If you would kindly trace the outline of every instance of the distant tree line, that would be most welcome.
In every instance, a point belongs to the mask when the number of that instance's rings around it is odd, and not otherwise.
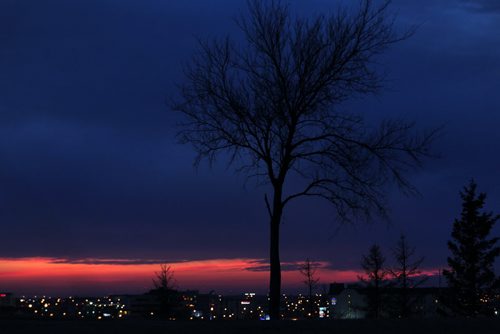
[[[472,180],[463,190],[460,194],[462,199],[462,211],[459,219],[455,220],[448,247],[452,254],[448,258],[448,268],[442,271],[447,283],[447,287],[440,295],[440,313],[447,316],[459,316],[472,317],[493,315],[492,303],[498,302],[500,295],[500,278],[496,276],[493,268],[495,260],[500,253],[500,248],[497,244],[499,238],[490,236],[493,226],[500,219],[500,215],[495,215],[491,212],[483,212],[486,197],[486,193],[477,193],[477,184]],[[387,266],[385,257],[379,245],[375,244],[370,247],[368,253],[362,257],[361,265],[365,274],[359,277],[362,284],[365,303],[363,310],[369,318],[390,317],[406,318],[413,316],[416,311],[416,306],[419,302],[418,295],[410,292],[426,281],[427,277],[422,275],[421,266],[425,258],[416,256],[414,247],[410,246],[405,235],[401,235],[392,253],[395,263],[393,267]]]
[[[423,257],[416,257],[415,252],[415,247],[410,246],[406,236],[402,234],[396,244],[392,252],[393,257],[395,264],[391,267],[386,265],[386,259],[379,245],[375,244],[370,247],[368,254],[362,257],[361,265],[366,275],[358,277],[364,287],[363,292],[367,304],[362,308],[368,318],[378,318],[382,316],[388,316],[400,318],[412,317],[419,301],[418,297],[411,293],[411,290],[418,287],[427,280],[427,276],[423,275],[420,267],[424,259]]]

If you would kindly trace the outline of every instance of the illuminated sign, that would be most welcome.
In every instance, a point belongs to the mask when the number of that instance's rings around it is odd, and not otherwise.
[[[4,293],[1,293],[0,296],[0,298],[4,298],[8,296]]]
[[[250,301],[241,301],[241,304],[244,305],[249,305],[250,303]]]
[[[327,309],[326,307],[319,307],[319,316],[320,318],[324,318],[326,317]]]

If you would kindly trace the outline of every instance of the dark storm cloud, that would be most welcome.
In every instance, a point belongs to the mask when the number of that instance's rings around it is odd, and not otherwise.
[[[282,272],[289,271],[298,271],[300,268],[300,264],[291,263],[282,263],[281,266],[281,270]],[[267,265],[261,265],[259,266],[253,267],[249,267],[245,268],[245,270],[255,272],[269,272],[271,266]]]
[[[86,259],[77,259],[65,258],[63,259],[52,259],[48,262],[56,264],[75,264],[98,265],[140,265],[161,264],[166,263],[170,264],[174,264],[181,263],[187,261],[177,260],[153,259]]]
[[[270,270],[269,259],[259,259],[255,260],[249,262],[250,266],[244,269],[246,270],[256,272],[267,272]],[[299,271],[303,267],[304,261],[302,259],[298,261],[285,261],[281,263],[281,271]],[[332,264],[328,263],[311,261],[311,265],[318,269],[322,268],[329,269],[333,269],[338,270]]]
[[[270,270],[269,261],[268,259],[256,259],[258,260],[253,260],[249,262],[250,266],[246,268],[245,269],[245,270],[255,272],[267,272]],[[281,262],[281,270],[284,271],[294,271],[299,270],[300,266],[300,263]]]

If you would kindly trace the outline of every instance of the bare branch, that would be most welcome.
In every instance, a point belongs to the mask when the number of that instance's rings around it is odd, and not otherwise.
[[[289,9],[278,2],[249,1],[250,17],[240,17],[238,24],[246,39],[246,45],[237,45],[228,38],[210,43],[200,42],[200,50],[186,70],[187,83],[181,87],[182,99],[173,108],[186,115],[187,123],[183,125],[179,136],[182,142],[193,144],[198,153],[198,161],[206,157],[211,164],[220,153],[229,152],[229,164],[242,164],[237,170],[251,175],[266,176],[273,186],[282,186],[288,174],[293,171],[309,181],[303,191],[286,195],[283,205],[300,196],[315,196],[327,199],[346,217],[358,211],[368,214],[374,209],[379,213],[385,212],[381,187],[391,180],[410,193],[417,192],[405,176],[410,170],[420,167],[423,159],[430,156],[429,148],[436,135],[435,130],[423,135],[413,134],[414,124],[395,120],[383,121],[376,130],[371,130],[359,116],[339,111],[338,105],[354,95],[379,91],[381,79],[369,65],[388,46],[407,37],[394,34],[392,26],[393,22],[387,19],[387,3],[375,8],[370,1],[363,1],[358,11],[353,13],[343,10],[330,17],[321,16],[311,20],[291,17]]]
[[[377,7],[369,0],[361,0],[359,8],[352,10],[340,9],[333,15],[308,18],[292,15],[290,9],[277,0],[250,0],[249,14],[240,17],[237,23],[244,37],[243,42],[235,43],[230,38],[199,43],[199,50],[185,69],[186,81],[180,88],[180,99],[171,107],[185,116],[179,135],[181,142],[192,144],[198,154],[196,162],[206,158],[211,164],[222,154],[243,173],[265,179],[272,187],[273,199],[265,198],[266,208],[276,235],[273,242],[279,242],[279,227],[284,207],[293,200],[302,197],[318,197],[330,202],[341,219],[347,221],[361,215],[369,219],[373,213],[386,216],[385,185],[395,182],[404,192],[417,193],[408,179],[408,172],[421,167],[424,159],[430,156],[430,146],[437,133],[433,130],[421,135],[416,132],[413,124],[397,120],[387,120],[376,126],[365,123],[363,117],[341,109],[342,104],[353,97],[376,93],[381,89],[383,78],[374,65],[379,55],[392,45],[408,37],[412,33],[396,34],[393,27],[394,21],[388,14],[388,1]],[[303,189],[293,193],[286,193],[289,176],[293,174],[301,178],[304,183]],[[273,243],[275,263],[279,264],[278,247]],[[273,290],[271,300],[279,299],[279,295]]]

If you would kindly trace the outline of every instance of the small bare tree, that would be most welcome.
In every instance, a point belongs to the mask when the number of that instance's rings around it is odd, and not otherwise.
[[[367,317],[372,318],[378,318],[382,315],[382,311],[384,304],[384,300],[383,289],[389,286],[388,277],[388,272],[385,267],[385,263],[386,259],[382,253],[380,247],[376,244],[371,246],[367,255],[363,255],[361,265],[365,272],[365,276],[360,276],[358,277],[365,285],[364,293],[366,301],[366,305],[364,309],[367,313]]]
[[[155,278],[153,278],[153,284],[155,288],[149,292],[154,295],[158,297],[159,303],[159,308],[157,312],[157,316],[161,318],[168,319],[173,316],[174,309],[179,305],[178,296],[175,286],[174,272],[169,264],[164,263],[160,265],[160,270],[155,273]]]
[[[421,275],[422,273],[420,269],[421,265],[424,260],[423,256],[415,259],[415,247],[410,246],[405,235],[401,235],[393,251],[393,255],[396,262],[396,265],[392,268],[389,271],[395,282],[394,282],[398,292],[396,295],[396,316],[403,318],[409,317],[412,313],[412,309],[418,300],[413,296],[410,295],[410,290],[419,286],[425,282],[428,278]]]
[[[155,278],[153,278],[153,283],[155,288],[159,290],[169,291],[174,290],[175,286],[174,272],[168,264],[160,264],[160,270],[156,272],[155,273]]]
[[[313,308],[314,304],[313,299],[313,293],[317,286],[319,282],[319,278],[316,274],[317,270],[317,265],[308,258],[307,258],[305,262],[300,266],[299,271],[303,275],[304,279],[303,283],[307,286],[308,292],[308,311],[311,317],[313,314]]]
[[[279,320],[281,276],[279,246],[281,220],[285,207],[294,200],[303,197],[318,197],[330,202],[342,220],[348,220],[360,214],[368,218],[374,212],[384,215],[386,206],[383,188],[389,181],[395,181],[403,190],[415,190],[404,176],[409,169],[420,166],[422,158],[426,157],[434,132],[419,135],[413,132],[413,124],[395,120],[386,120],[377,126],[368,126],[362,116],[342,109],[341,104],[350,98],[380,91],[382,79],[373,66],[376,57],[392,44],[406,37],[395,34],[391,19],[387,17],[387,3],[375,8],[370,0],[363,0],[358,10],[351,11],[340,9],[331,16],[318,16],[310,19],[292,16],[288,7],[275,0],[249,0],[249,14],[237,21],[244,37],[243,43],[234,42],[229,38],[218,41],[200,43],[199,51],[185,69],[186,81],[180,87],[180,98],[171,106],[186,117],[179,134],[182,143],[191,143],[198,153],[198,160],[206,158],[212,163],[219,154],[228,154],[229,162],[238,164],[238,170],[257,177],[270,186],[271,195],[264,196],[270,223],[270,317]],[[291,177],[302,182],[290,184]]]

